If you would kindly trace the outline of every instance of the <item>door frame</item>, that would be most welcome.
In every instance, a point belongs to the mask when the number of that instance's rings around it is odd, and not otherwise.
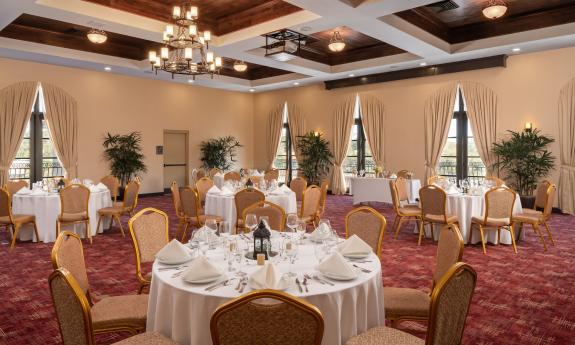
[[[190,168],[189,159],[189,130],[174,130],[164,129],[163,132],[163,139],[162,137],[164,147],[164,151],[163,156],[165,155],[165,144],[164,140],[165,138],[165,134],[185,134],[185,160],[186,164],[185,171],[185,185],[189,185]],[[162,173],[164,170],[165,166],[163,166]],[[161,164],[165,164],[164,162]],[[165,159],[164,156],[163,159]]]

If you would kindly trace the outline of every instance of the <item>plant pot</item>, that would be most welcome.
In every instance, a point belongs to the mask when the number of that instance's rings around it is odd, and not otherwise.
[[[535,196],[522,196],[524,195],[520,196],[521,204],[522,207],[524,208],[528,208],[533,209],[535,204]]]
[[[124,200],[124,196],[125,188],[124,186],[120,186],[119,190],[118,188],[118,192],[117,196],[116,201],[119,202]]]

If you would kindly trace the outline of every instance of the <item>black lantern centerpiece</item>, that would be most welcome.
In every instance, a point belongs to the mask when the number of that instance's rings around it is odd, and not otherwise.
[[[65,183],[63,178],[59,180],[57,184],[57,188],[58,190],[62,190],[65,186]]]
[[[253,188],[254,186],[253,181],[252,183],[251,178],[248,178],[245,184],[245,187],[248,188]]]
[[[271,249],[271,240],[270,242],[271,233],[266,222],[261,219],[257,228],[253,233],[254,243],[253,259],[257,261],[258,254],[264,254],[266,260],[270,259],[268,258],[268,249]]]

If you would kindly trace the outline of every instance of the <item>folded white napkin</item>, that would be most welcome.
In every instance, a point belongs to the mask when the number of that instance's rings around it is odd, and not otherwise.
[[[343,255],[368,255],[373,251],[371,247],[359,237],[357,235],[353,235],[338,246],[339,253]]]
[[[207,193],[210,194],[217,194],[221,192],[221,190],[215,185],[213,186],[209,189]]]
[[[397,175],[396,174],[392,174],[388,177],[392,179],[396,179],[397,177]]]
[[[275,195],[284,195],[285,193],[281,188],[278,188],[274,189],[274,190],[270,192],[270,194]]]
[[[208,280],[206,279],[216,278],[222,275],[222,273],[217,267],[210,263],[206,257],[202,255],[198,257],[191,262],[186,270],[182,274],[184,280],[194,282],[192,281]]]
[[[99,190],[103,191],[108,190],[108,187],[104,184],[100,182],[100,184],[99,182],[96,186]]]
[[[191,254],[189,251],[182,243],[175,239],[174,239],[167,244],[156,254],[156,258],[157,258],[161,261],[168,263],[173,262],[177,262],[185,260],[191,258]]]
[[[280,188],[283,192],[287,194],[292,192],[292,190],[285,184],[279,187],[279,190]]]
[[[22,195],[27,195],[32,193],[32,189],[31,191],[28,187],[22,187],[22,188],[15,193],[15,194]]]
[[[208,228],[205,226],[203,226],[194,233],[193,240],[196,241],[205,241],[209,238],[209,241],[217,241],[219,238],[214,232],[213,230]]]
[[[329,227],[325,223],[321,223],[310,235],[311,239],[315,241],[323,240],[327,239],[331,235],[331,231]]]
[[[452,185],[447,188],[446,193],[451,195],[454,194],[459,194],[460,192],[457,188],[456,186]]]
[[[223,186],[221,190],[220,195],[225,196],[232,196],[234,195],[234,191],[228,186]]]
[[[331,276],[338,277],[344,279],[352,279],[357,276],[357,272],[351,264],[347,262],[345,258],[338,252],[334,252],[317,266],[317,270],[321,273]]]
[[[250,279],[253,286],[262,289],[276,289],[280,288],[282,280],[282,275],[273,263],[269,262],[265,262],[267,263],[251,275],[249,279]]]
[[[46,192],[41,189],[34,189],[30,194],[30,195],[35,196],[43,196],[47,195],[47,192]]]

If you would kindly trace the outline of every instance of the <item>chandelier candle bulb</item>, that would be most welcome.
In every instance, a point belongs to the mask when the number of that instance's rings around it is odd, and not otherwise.
[[[193,24],[189,26],[189,35],[192,36],[196,36],[197,34],[197,26],[194,24]]]
[[[193,5],[190,9],[190,13],[192,18],[194,18],[198,17],[198,7],[194,6]]]
[[[174,29],[173,25],[167,25],[166,28],[166,33],[168,37],[173,37],[174,33]]]
[[[222,58],[220,57],[216,57],[215,60],[215,66],[217,67],[221,67],[222,65]]]
[[[206,41],[210,41],[211,39],[211,32],[209,31],[204,31],[204,40]]]
[[[211,71],[215,71],[215,66],[213,63],[209,65],[209,70]]]
[[[207,52],[206,55],[206,60],[208,63],[212,63],[214,59],[214,57],[213,52]]]
[[[178,6],[174,6],[173,11],[173,17],[175,18],[179,18],[181,15],[181,8]]]
[[[149,54],[149,60],[152,64],[153,63],[156,61],[157,54],[156,56],[156,51],[150,51]]]
[[[160,54],[162,59],[167,60],[169,57],[169,51],[168,47],[162,47],[161,50],[161,54]]]
[[[193,56],[193,51],[191,47],[188,47],[184,49],[184,53],[186,61],[187,60],[192,60]]]
[[[161,65],[161,61],[160,57],[156,57],[154,65],[156,67],[160,67]]]

